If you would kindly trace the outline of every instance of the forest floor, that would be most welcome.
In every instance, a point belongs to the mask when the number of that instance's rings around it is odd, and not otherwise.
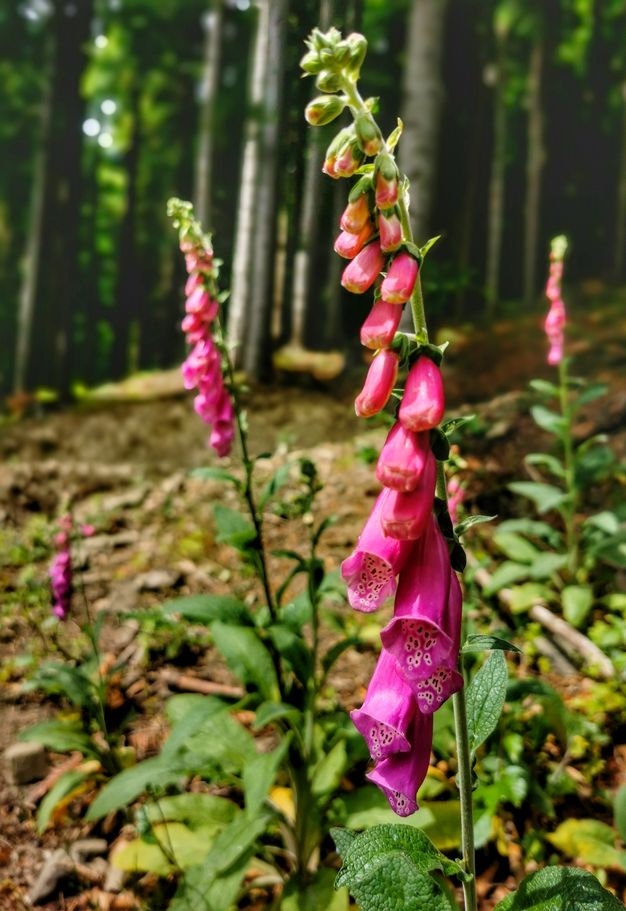
[[[190,477],[190,469],[216,463],[205,447],[206,430],[194,415],[189,396],[178,392],[178,374],[145,377],[79,407],[8,422],[0,429],[0,683],[0,753],[29,725],[54,715],[55,703],[23,690],[24,674],[53,650],[40,595],[46,580],[51,522],[70,506],[77,520],[94,524],[96,533],[81,546],[77,561],[90,611],[106,615],[102,646],[104,663],[122,658],[126,669],[119,679],[117,697],[134,711],[127,738],[140,758],[155,754],[166,733],[162,702],[174,691],[233,687],[236,683],[206,642],[206,631],[176,632],[151,628],[133,615],[173,597],[200,592],[236,592],[252,604],[259,597],[251,578],[239,575],[234,552],[215,540],[211,509],[217,500],[236,506],[234,492],[220,482]],[[550,377],[538,315],[499,322],[492,332],[456,333],[445,371],[449,414],[476,413],[478,419],[462,445],[468,483],[467,511],[507,515],[513,502],[505,484],[524,477],[523,454],[549,445],[530,417],[527,384],[532,377]],[[337,568],[355,540],[377,492],[371,456],[384,439],[385,427],[356,420],[351,403],[362,370],[356,369],[328,388],[301,381],[250,390],[246,398],[252,451],[275,453],[258,464],[261,481],[286,460],[305,454],[317,464],[324,487],[315,506],[320,516],[332,513],[340,519],[326,534],[323,555],[328,570]],[[626,461],[626,389],[623,379],[626,331],[625,296],[588,297],[581,293],[571,347],[580,375],[609,383],[610,394],[582,414],[576,434],[607,433],[617,457]],[[27,896],[48,851],[91,833],[94,828],[76,822],[36,835],[35,805],[54,779],[20,788],[7,783],[0,768],[0,908],[15,911],[28,907]],[[338,662],[331,681],[346,710],[360,703],[375,656],[350,650]],[[102,890],[102,879],[92,883],[68,882],[66,895],[51,898],[43,909],[66,909],[130,907]],[[302,520],[287,520],[268,514],[267,549],[298,547],[302,542]],[[59,635],[60,647],[77,655],[83,645],[78,625],[70,620]],[[490,870],[481,888],[486,911],[502,893],[494,884],[503,874]],[[272,556],[272,570],[283,573],[287,565]],[[53,756],[53,774],[68,759]],[[583,676],[562,686],[585,687]],[[236,470],[235,457],[220,464]],[[27,594],[39,590],[39,602]]]

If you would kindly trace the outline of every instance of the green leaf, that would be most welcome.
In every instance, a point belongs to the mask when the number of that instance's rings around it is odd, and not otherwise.
[[[92,774],[77,770],[73,770],[65,773],[59,778],[45,796],[40,804],[37,815],[37,827],[39,834],[42,834],[48,826],[53,813],[57,805],[63,800],[85,781]]]
[[[191,829],[213,829],[217,832],[223,828],[235,818],[241,811],[237,805],[228,799],[204,793],[184,793],[176,795],[164,797],[155,802],[146,804],[142,809],[145,816],[151,823],[176,822],[182,822]]]
[[[70,720],[53,720],[39,723],[20,732],[19,739],[23,741],[40,743],[45,747],[56,752],[64,752],[77,751],[86,756],[93,757],[99,755],[90,738],[85,732],[80,721],[76,719]]]
[[[81,668],[76,668],[71,665],[50,661],[44,663],[23,686],[23,691],[30,691],[40,689],[49,695],[64,695],[74,705],[84,709],[95,702],[95,686],[93,682]]]
[[[342,858],[344,858],[357,835],[357,833],[345,828],[334,827],[330,829],[330,834],[334,841],[337,851]]]
[[[328,794],[335,790],[338,786],[349,765],[345,741],[343,739],[338,741],[326,755],[319,761],[314,770],[312,776],[311,789],[313,794],[318,797]]]
[[[466,533],[471,528],[477,525],[490,522],[497,518],[496,514],[491,516],[488,515],[472,515],[465,519],[453,529],[458,538]]]
[[[519,563],[531,564],[536,559],[540,552],[533,544],[520,535],[513,532],[503,532],[499,530],[494,535],[493,540],[496,545],[509,559]]]
[[[522,654],[522,650],[515,645],[501,638],[493,636],[475,634],[468,637],[462,649],[463,653],[487,650],[496,650],[507,651]]]
[[[536,405],[531,408],[531,414],[537,425],[544,430],[554,435],[559,436],[563,433],[566,427],[566,422],[563,416],[541,405]]]
[[[190,477],[197,478],[203,480],[213,480],[229,482],[239,489],[242,484],[239,479],[224,469],[219,467],[202,467],[190,470]]]
[[[298,709],[284,703],[266,702],[260,705],[256,712],[256,717],[251,730],[258,731],[270,724],[279,720],[284,719],[292,723],[297,723],[301,718],[301,714]]]
[[[544,468],[556,477],[560,479],[565,479],[566,475],[565,469],[562,463],[554,456],[543,453],[531,453],[525,456],[525,462],[529,465],[535,465]]]
[[[291,735],[286,735],[274,751],[258,755],[244,765],[243,776],[243,784],[246,809],[246,813],[250,816],[256,815],[262,806],[285,757],[289,744]]]
[[[605,396],[608,392],[608,386],[603,383],[596,383],[588,386],[582,391],[578,395],[574,403],[574,408],[577,409],[586,405],[600,397]]]
[[[626,784],[620,787],[614,798],[614,815],[616,827],[623,841],[626,841]]]
[[[179,781],[183,772],[178,765],[165,761],[162,755],[144,761],[134,766],[124,770],[109,781],[99,793],[89,808],[86,818],[89,821],[95,821],[111,812],[130,805],[137,798],[152,784],[157,783],[161,787],[166,787]]]
[[[547,587],[537,582],[527,582],[521,585],[510,587],[510,607],[513,614],[526,612],[535,604],[539,602],[545,602],[549,600],[552,591]]]
[[[498,527],[498,531],[507,532],[518,532],[530,537],[534,537],[545,541],[553,547],[559,547],[562,541],[562,535],[551,526],[548,523],[524,518],[503,521]]]
[[[492,575],[490,580],[483,590],[485,596],[489,597],[503,589],[508,587],[511,583],[526,579],[529,575],[529,566],[509,561],[505,561],[499,565]]]
[[[593,866],[621,870],[626,870],[626,852],[615,849],[616,832],[609,826],[596,819],[580,819],[570,818],[559,825],[555,832],[547,836],[548,840],[561,851],[572,858]]]
[[[278,685],[275,671],[270,654],[255,630],[248,627],[227,625],[217,621],[211,627],[215,645],[222,655],[233,672],[244,684],[256,686],[264,699],[277,701],[278,693]]]
[[[513,492],[529,498],[533,501],[538,512],[542,514],[563,504],[567,498],[567,494],[562,490],[552,485],[539,482],[529,482],[522,481],[518,482],[513,482],[508,485],[509,489]]]
[[[238,512],[220,504],[216,504],[213,508],[214,516],[217,528],[217,541],[229,544],[239,550],[246,550],[257,538],[256,532],[252,524]]]
[[[577,628],[582,625],[589,613],[594,603],[594,597],[593,592],[590,586],[576,585],[570,585],[562,589],[561,597],[564,618]]]
[[[494,651],[472,679],[467,689],[466,698],[467,717],[470,748],[473,754],[496,728],[505,702],[508,678],[508,671],[505,658],[501,651]]]
[[[508,896],[496,906],[495,911],[624,911],[624,905],[602,887],[595,876],[578,868],[549,866],[532,874],[524,879],[516,892]]]
[[[176,743],[177,762],[187,771],[194,774],[208,766],[217,766],[226,773],[238,773],[256,754],[254,738],[227,710],[206,717],[199,721],[191,731],[189,725],[192,719],[186,718],[184,724],[184,736],[178,726],[174,728],[170,737],[162,749],[161,756],[167,756]]]
[[[201,863],[189,868],[179,883],[175,896],[168,906],[168,911],[232,911],[241,890],[241,885],[253,854],[253,849],[249,846],[232,865],[221,873],[217,873],[206,859]]]
[[[209,719],[226,714],[228,707],[223,701],[216,697],[193,694],[196,698],[191,702],[177,704],[186,706],[186,711],[177,713],[178,717],[172,718],[172,728],[169,736],[161,751],[161,755],[167,759],[172,757],[182,748],[186,746],[191,736],[197,733]],[[171,717],[170,706],[181,697],[174,697],[168,701],[168,716]]]
[[[327,868],[320,868],[311,882],[299,888],[294,877],[290,880],[284,890],[280,906],[280,911],[348,911],[349,901],[348,891],[344,888],[335,891],[335,871]]]
[[[441,425],[441,428],[446,435],[451,435],[464,426],[473,422],[476,418],[476,414],[472,414],[455,418],[450,418],[443,421]]]
[[[185,870],[202,861],[219,830],[210,826],[193,829],[180,822],[154,823],[151,829],[149,838],[137,838],[124,845],[113,854],[113,865],[129,872],[153,872],[163,877],[177,869]]]
[[[560,393],[559,387],[552,383],[541,379],[535,379],[530,381],[529,386],[535,391],[547,397],[558,397]]]
[[[564,554],[542,553],[534,562],[530,568],[530,575],[531,579],[538,580],[548,579],[556,572],[563,568],[567,563],[568,557]]]
[[[160,609],[166,614],[180,614],[184,619],[194,623],[209,625],[216,621],[232,624],[243,625],[253,625],[250,612],[243,602],[234,596],[205,594],[182,597],[164,602]]]
[[[279,467],[265,486],[259,498],[258,506],[259,510],[263,510],[272,497],[286,484],[289,478],[291,467],[288,463]]]
[[[275,647],[283,658],[288,661],[292,669],[300,681],[306,681],[311,672],[312,654],[305,640],[300,634],[295,632],[287,625],[279,623],[269,626],[268,633]]]

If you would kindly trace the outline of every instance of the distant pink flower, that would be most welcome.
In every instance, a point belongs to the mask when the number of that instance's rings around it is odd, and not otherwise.
[[[421,355],[410,369],[405,386],[403,398],[398,414],[399,421],[406,428],[415,431],[429,430],[439,425],[444,412],[445,402],[443,384],[440,370],[429,357]]]
[[[382,504],[387,494],[384,490],[379,496],[365,525],[353,553],[342,562],[341,570],[342,576],[347,585],[349,604],[355,609],[365,612],[374,611],[384,603],[386,599],[395,594],[396,588],[396,577],[401,570],[412,548],[412,542],[395,540],[384,535],[380,521]]]
[[[94,525],[84,523],[80,525],[80,531],[83,537],[90,537],[94,535],[96,530]]]
[[[389,303],[402,304],[409,300],[413,292],[417,279],[419,269],[417,260],[406,252],[400,252],[393,260],[381,285],[381,298]]]
[[[371,349],[386,348],[391,344],[399,325],[402,314],[402,308],[385,302],[379,298],[374,304],[369,314],[361,328],[360,339],[362,345]]]
[[[370,219],[370,212],[367,194],[363,193],[354,201],[348,203],[340,219],[340,226],[342,230],[354,234],[359,234],[363,228]]]
[[[563,261],[562,257],[566,248],[566,241],[562,238],[555,238],[552,243],[552,248],[548,279],[546,287],[546,296],[550,302],[550,308],[544,323],[544,327],[550,346],[547,361],[552,366],[558,365],[563,360],[564,346],[564,333],[566,322],[566,312],[564,303],[561,296],[561,281],[563,273]]]
[[[390,349],[382,349],[374,357],[371,363],[362,389],[355,401],[355,412],[360,417],[369,417],[379,412],[384,408],[392,393],[397,377],[399,361],[398,354]]]
[[[218,404],[216,417],[213,423],[213,429],[209,439],[210,444],[215,450],[220,457],[227,455],[231,449],[235,433],[235,418],[233,406],[229,395],[225,389],[222,389],[222,396],[221,400]]]
[[[58,523],[64,527],[54,538],[54,542],[58,550],[53,559],[49,569],[49,574],[52,596],[52,612],[61,620],[65,619],[71,610],[72,590],[72,564],[70,546],[70,532],[65,517]]]
[[[409,492],[402,492],[394,489],[386,488],[381,510],[381,524],[385,535],[400,540],[416,540],[421,537],[429,522],[432,512],[436,478],[436,463],[432,452],[428,451],[423,469],[415,488]]]
[[[371,287],[382,270],[384,263],[384,257],[380,248],[380,242],[376,240],[367,245],[346,267],[343,272],[341,282],[344,288],[353,293],[363,293]]]
[[[402,229],[400,221],[396,213],[393,211],[389,213],[380,212],[378,221],[380,237],[381,248],[383,252],[388,253],[393,252],[399,248],[402,242]]]
[[[375,762],[379,762],[395,752],[406,752],[411,748],[407,735],[412,719],[416,711],[416,704],[411,689],[399,675],[395,658],[383,649],[369,684],[364,702],[361,708],[351,712],[351,719],[366,741],[372,758]]]
[[[430,450],[429,434],[425,432],[417,434],[404,428],[400,423],[396,423],[389,433],[379,456],[376,473],[377,479],[386,487],[405,492],[409,492],[415,489],[424,470]]]
[[[431,715],[425,715],[418,711],[414,716],[408,735],[410,749],[406,752],[397,752],[380,762],[367,774],[367,778],[379,787],[387,798],[392,809],[398,816],[405,817],[410,815],[418,809],[416,795],[427,774],[432,746],[433,721]]]

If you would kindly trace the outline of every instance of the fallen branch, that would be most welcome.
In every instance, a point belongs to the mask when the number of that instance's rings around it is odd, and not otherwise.
[[[169,668],[159,671],[157,678],[160,683],[164,683],[167,687],[186,692],[193,692],[208,695],[224,696],[228,698],[241,699],[245,692],[239,687],[219,683],[199,678],[192,675],[181,673]]]

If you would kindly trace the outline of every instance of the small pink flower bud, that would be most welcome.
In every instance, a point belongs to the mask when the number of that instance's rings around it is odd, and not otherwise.
[[[342,112],[345,106],[345,102],[339,96],[334,95],[330,96],[320,96],[312,100],[307,106],[305,110],[305,118],[309,124],[316,126],[326,125],[337,118]]]
[[[370,313],[361,327],[360,338],[361,344],[366,347],[375,350],[389,347],[396,333],[402,314],[402,307],[382,301],[378,299],[374,304]]]
[[[434,456],[429,452],[422,472],[414,490],[407,493],[392,489],[386,488],[386,496],[381,509],[381,524],[385,535],[400,540],[415,540],[421,537],[431,517],[435,491],[436,467]]]
[[[192,273],[188,277],[185,287],[185,296],[187,297],[191,296],[193,292],[204,285],[204,276],[199,272]]]
[[[445,402],[443,384],[440,371],[431,359],[422,354],[410,369],[405,386],[403,398],[398,414],[399,421],[406,429],[414,431],[424,431],[438,426],[444,413]]]
[[[389,303],[398,304],[405,303],[410,298],[416,283],[418,272],[418,262],[408,252],[400,252],[393,260],[381,287],[381,293],[382,299]]]
[[[352,177],[363,162],[364,158],[363,154],[359,148],[357,142],[353,139],[344,146],[338,156],[334,166],[334,170],[336,175],[347,178]]]
[[[376,472],[377,479],[385,486],[405,493],[414,490],[417,486],[425,467],[430,451],[429,435],[427,432],[415,433],[404,428],[400,423],[396,423],[390,431],[379,457]]]
[[[387,153],[383,153],[378,156],[376,160],[375,181],[375,200],[377,208],[385,210],[392,208],[396,203],[398,199],[398,169],[392,156]]]
[[[366,246],[346,267],[342,275],[341,283],[346,290],[356,293],[363,293],[371,287],[380,273],[384,265],[384,257],[380,248],[380,243],[376,240]]]
[[[378,222],[380,235],[381,249],[386,253],[393,252],[399,248],[402,242],[402,229],[400,221],[395,211],[387,213],[380,212]]]
[[[363,388],[355,400],[355,410],[358,417],[369,417],[381,411],[385,406],[393,390],[397,378],[399,359],[397,353],[389,349],[382,349],[373,359],[368,371]]]
[[[362,249],[373,233],[373,224],[368,220],[362,229],[358,234],[342,231],[338,236],[335,242],[334,249],[340,256],[349,259],[353,259]]]
[[[370,213],[367,195],[368,194],[364,193],[353,202],[349,202],[342,215],[340,221],[340,226],[343,231],[354,234],[359,234],[364,227],[370,220]]]

